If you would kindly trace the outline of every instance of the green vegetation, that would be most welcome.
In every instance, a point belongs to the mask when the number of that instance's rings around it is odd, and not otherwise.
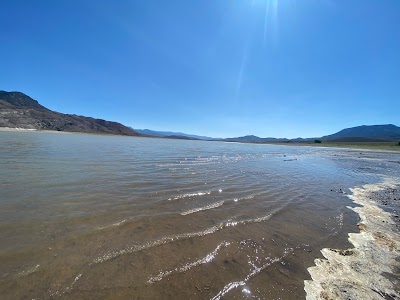
[[[322,143],[322,141],[320,140],[314,140],[314,143]]]

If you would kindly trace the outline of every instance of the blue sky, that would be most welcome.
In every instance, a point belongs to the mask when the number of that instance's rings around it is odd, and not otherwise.
[[[48,108],[65,113],[73,113],[117,121],[136,128],[177,131],[219,137],[228,137],[252,134],[264,137],[313,137],[332,133],[344,128],[366,124],[400,124],[400,0],[186,0],[74,1],[13,1],[0,2],[1,71],[0,76],[0,89],[9,91],[16,90],[26,93]]]

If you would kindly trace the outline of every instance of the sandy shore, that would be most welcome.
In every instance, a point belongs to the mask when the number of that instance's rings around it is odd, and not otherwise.
[[[349,196],[355,203],[362,206],[348,207],[361,216],[358,225],[360,233],[349,233],[349,241],[355,248],[343,250],[325,248],[320,251],[326,259],[315,259],[315,266],[307,268],[313,280],[306,280],[304,288],[307,294],[306,299],[312,300],[317,299],[400,299],[400,289],[397,272],[400,265],[398,260],[400,248],[400,236],[390,213],[380,208],[374,198],[379,193],[385,193],[389,190],[398,189],[400,183],[387,179],[382,184],[369,184],[359,188],[354,188]]]
[[[336,148],[352,150],[357,151],[372,151],[379,152],[400,153],[400,147],[395,142],[373,143],[324,143],[320,144],[316,143],[279,143],[271,142],[269,143],[259,143],[261,144],[265,144],[291,147],[296,146],[308,147],[321,148]]]
[[[23,128],[16,128],[4,127],[0,127],[0,132],[43,132],[47,133],[66,134],[71,134],[80,133],[78,132],[67,132],[63,131],[47,130],[42,130]]]
[[[37,131],[37,129],[32,129],[18,128],[2,127],[0,127],[0,131],[9,131],[13,132],[26,131]]]
[[[75,134],[94,135],[114,136],[132,137],[130,136],[113,134],[109,133],[86,132],[75,132],[67,131],[47,130],[30,129],[24,128],[14,128],[4,127],[0,127],[0,132],[26,132],[41,133],[60,134]]]

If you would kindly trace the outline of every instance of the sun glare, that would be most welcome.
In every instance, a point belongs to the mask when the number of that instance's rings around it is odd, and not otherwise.
[[[275,30],[276,30],[278,18],[278,0],[265,0],[265,5],[264,26],[264,34],[263,38],[264,44],[265,45],[269,26],[271,27],[274,32],[274,34],[276,34]]]

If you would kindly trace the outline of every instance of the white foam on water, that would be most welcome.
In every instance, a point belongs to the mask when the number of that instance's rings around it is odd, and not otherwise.
[[[181,213],[181,215],[187,215],[198,212],[215,208],[222,206],[225,202],[226,201],[218,201],[220,202],[213,203],[203,207],[200,207],[186,211]]]
[[[73,281],[70,286],[66,287],[65,289],[59,290],[52,292],[50,290],[50,296],[52,297],[57,296],[59,297],[63,295],[71,292],[76,282],[81,278],[83,274],[78,274]]]
[[[194,237],[201,237],[210,234],[214,233],[228,227],[233,227],[239,225],[243,225],[251,223],[259,223],[268,220],[273,214],[277,212],[277,210],[266,216],[260,217],[253,219],[249,219],[237,221],[227,220],[229,221],[218,224],[202,231],[189,233],[179,234],[178,235],[165,237],[158,240],[148,242],[144,244],[140,245],[136,245],[130,246],[124,249],[118,250],[113,251],[105,253],[97,257],[91,264],[103,263],[104,262],[113,259],[122,255],[129,254],[135,252],[140,251],[157,246],[168,243],[176,241],[183,239]]]
[[[128,218],[130,219],[125,219],[115,223],[109,225],[98,227],[97,228],[98,230],[102,230],[105,229],[119,226],[125,223],[129,220],[131,220],[134,218]]]
[[[198,212],[211,209],[217,208],[227,203],[232,202],[237,202],[243,200],[247,200],[251,199],[260,194],[259,192],[258,194],[254,194],[239,198],[237,198],[229,199],[213,203],[205,206],[192,209],[181,213],[181,215],[187,215]],[[222,189],[217,192],[222,193]]]
[[[194,197],[199,196],[210,195],[211,193],[211,191],[199,191],[201,192],[193,193],[188,193],[179,195],[168,199],[170,201],[175,200],[179,200],[181,199]]]
[[[190,170],[192,169],[188,167],[186,168],[169,168],[170,171],[177,171],[186,170]]]
[[[205,264],[214,260],[216,256],[217,256],[220,249],[223,248],[227,247],[231,244],[230,243],[225,241],[221,243],[211,252],[204,257],[197,260],[193,262],[188,263],[181,267],[178,267],[172,270],[168,271],[160,272],[157,276],[149,278],[148,283],[154,283],[158,281],[160,281],[165,277],[169,276],[171,274],[176,273],[180,273],[185,272],[189,270],[194,267]]]
[[[273,258],[267,257],[261,259],[256,256],[253,262],[249,257],[249,262],[248,262],[251,267],[250,271],[245,278],[239,281],[231,282],[225,285],[222,290],[219,291],[215,296],[210,299],[213,300],[219,300],[225,295],[232,290],[241,286],[245,286],[248,281],[253,277],[258,274],[271,265],[275,263],[280,261],[289,254],[293,252],[293,248],[286,248],[283,253],[281,257],[277,257]],[[246,293],[249,294],[252,292],[246,288]]]
[[[26,276],[33,273],[37,271],[40,266],[38,263],[37,265],[25,271],[23,271],[17,274],[17,277],[22,276]]]
[[[117,250],[110,252],[108,252],[96,258],[92,263],[101,263],[112,259],[122,255],[131,253],[147,249],[153,247],[168,243],[182,239],[191,237],[202,236],[213,233],[221,229],[221,226],[214,226],[203,231],[181,234],[173,236],[165,237],[158,240],[148,242],[144,244],[140,245],[134,245],[121,250]]]
[[[360,188],[351,189],[352,193],[349,198],[362,207],[348,207],[359,214],[361,220],[358,226],[361,233],[349,233],[349,240],[355,248],[345,250],[331,249],[326,248],[321,250],[325,259],[315,259],[315,266],[308,268],[312,280],[305,280],[304,285],[308,300],[327,299],[400,299],[400,295],[395,289],[395,284],[381,273],[393,273],[393,268],[400,267],[400,263],[396,261],[400,250],[400,235],[393,229],[395,224],[391,219],[391,215],[378,207],[376,203],[371,196],[371,192],[379,192],[394,187],[399,183],[391,179],[386,179],[380,184],[367,184]]]

